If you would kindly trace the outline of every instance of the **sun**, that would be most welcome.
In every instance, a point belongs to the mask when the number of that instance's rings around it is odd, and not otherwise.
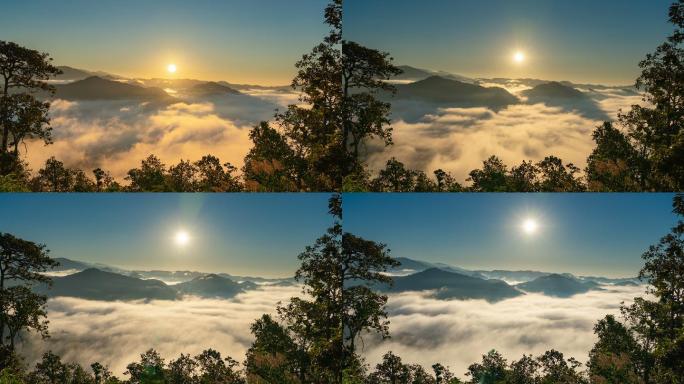
[[[519,51],[516,51],[513,56],[513,60],[517,63],[521,63],[525,61],[525,55],[523,52]]]
[[[522,225],[522,229],[526,234],[531,235],[537,232],[538,228],[538,224],[537,221],[531,218],[528,218],[523,221]]]
[[[179,231],[175,234],[174,239],[175,243],[180,246],[184,246],[188,244],[190,240],[190,237],[188,233],[184,231]]]
[[[168,64],[167,68],[167,72],[168,72],[172,74],[176,72],[177,71],[177,67],[176,65],[172,63],[173,64]]]

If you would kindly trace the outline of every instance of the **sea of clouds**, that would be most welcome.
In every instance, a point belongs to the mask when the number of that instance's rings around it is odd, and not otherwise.
[[[396,101],[392,103],[394,112],[392,124],[394,145],[384,148],[380,142],[370,142],[366,149],[367,162],[372,170],[382,169],[389,158],[395,157],[411,168],[422,170],[430,174],[438,168],[451,172],[459,182],[465,181],[469,172],[482,166],[482,161],[493,155],[497,156],[510,166],[517,165],[524,160],[538,161],[549,155],[560,157],[565,163],[573,163],[581,168],[585,167],[587,158],[594,146],[590,133],[606,119],[615,119],[620,109],[627,111],[633,104],[643,104],[641,96],[632,92],[625,92],[619,88],[599,88],[595,89],[581,89],[594,100],[589,109],[581,110],[575,105],[520,104],[512,105],[500,111],[494,111],[485,107],[477,108],[435,108],[410,102]],[[516,96],[531,87],[512,81],[503,87]],[[498,84],[483,83],[484,86],[502,86]]]
[[[593,325],[607,314],[619,315],[621,302],[630,303],[634,297],[644,296],[644,287],[623,287],[611,286],[602,291],[593,291],[568,298],[557,298],[536,294],[529,294],[495,303],[489,303],[483,300],[440,300],[432,298],[429,292],[411,292],[389,295],[388,308],[391,338],[383,341],[369,335],[364,338],[362,354],[373,368],[387,351],[392,351],[401,357],[404,363],[418,363],[427,368],[438,362],[450,367],[455,374],[462,377],[470,364],[481,361],[482,355],[495,348],[509,361],[517,360],[524,354],[538,355],[553,348],[564,353],[566,358],[573,357],[582,362],[587,362],[589,352],[596,340],[593,331]]]
[[[31,367],[49,349],[61,356],[63,361],[80,363],[85,367],[96,361],[108,366],[118,377],[123,377],[127,364],[139,360],[139,356],[152,347],[167,360],[178,358],[181,353],[195,355],[209,348],[217,350],[225,357],[229,356],[240,362],[244,361],[245,353],[253,341],[249,325],[264,314],[275,315],[278,302],[286,303],[291,297],[300,296],[300,287],[263,286],[229,299],[207,299],[186,297],[182,300],[120,301],[100,301],[66,297],[53,298],[48,301],[48,315],[51,338],[42,341],[36,337],[27,338],[20,348],[20,353]]]
[[[197,100],[189,100],[167,103],[124,101],[68,101],[60,99],[52,101],[50,112],[54,143],[46,146],[41,142],[29,142],[21,153],[34,171],[40,169],[47,159],[53,156],[68,166],[81,168],[88,173],[98,167],[110,171],[117,180],[121,181],[129,170],[140,165],[140,161],[153,154],[169,165],[178,163],[181,159],[195,161],[208,154],[216,155],[223,163],[228,162],[238,167],[242,166],[244,157],[251,147],[249,132],[258,122],[272,120],[276,110],[284,110],[288,104],[297,103],[297,93],[272,90],[255,89],[244,91],[244,95]]]

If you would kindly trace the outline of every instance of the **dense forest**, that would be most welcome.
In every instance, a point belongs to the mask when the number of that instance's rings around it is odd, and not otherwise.
[[[682,136],[684,117],[684,3],[680,0],[669,7],[669,20],[676,27],[671,36],[639,64],[643,72],[635,83],[645,102],[620,113],[617,121],[607,121],[593,131],[594,148],[588,156],[586,168],[582,169],[551,154],[540,161],[526,161],[509,167],[494,155],[484,161],[482,167],[471,171],[465,183],[440,168],[431,174],[407,168],[399,159],[392,158],[379,171],[370,170],[365,162],[364,148],[371,141],[392,145],[391,104],[378,95],[396,90],[387,80],[401,73],[389,54],[342,39],[342,0],[335,0],[325,9],[325,21],[331,28],[329,35],[296,63],[297,73],[291,86],[300,93],[300,103],[276,114],[273,121],[257,124],[249,134],[252,144],[240,170],[212,155],[167,166],[153,155],[141,160],[140,167],[129,170],[123,184],[113,179],[106,169],[87,171],[67,167],[59,159],[51,158],[39,170],[30,170],[19,156],[20,145],[28,140],[41,140],[48,146],[52,141],[49,111],[50,103],[36,99],[34,92],[55,90],[46,81],[59,73],[48,55],[4,41],[0,41],[0,73],[4,86],[0,95],[0,120],[2,140],[0,147],[0,191],[136,191],[216,192],[253,191],[298,191],[477,192],[680,191],[684,186],[684,140]]]

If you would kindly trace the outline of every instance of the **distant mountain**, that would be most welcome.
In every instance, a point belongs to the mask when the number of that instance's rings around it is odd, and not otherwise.
[[[484,106],[493,109],[499,109],[509,105],[519,103],[518,99],[504,89],[496,87],[488,88],[473,84],[463,82],[438,76],[432,76],[425,79],[413,83],[396,85],[397,92],[395,98],[399,100],[404,100],[435,104],[445,106],[450,106],[473,107]]]
[[[126,274],[133,277],[144,279],[155,279],[163,281],[168,284],[179,283],[189,281],[195,278],[207,275],[203,272],[193,271],[174,271],[152,270],[148,271],[137,270],[126,273]]]
[[[87,263],[78,261],[71,260],[66,258],[54,258],[60,265],[50,270],[55,272],[69,270],[82,270],[87,269],[92,267],[92,264]]]
[[[157,280],[144,280],[122,275],[93,268],[89,268],[80,272],[62,277],[52,277],[53,285],[49,290],[46,286],[36,287],[38,291],[51,297],[66,296],[97,300],[124,300],[155,299],[172,300],[177,298],[176,290]]]
[[[269,86],[253,84],[244,84],[232,83],[225,81],[218,81],[217,83],[240,91],[247,90],[277,91],[282,92],[289,92],[293,91],[292,85],[283,85]]]
[[[383,289],[393,292],[436,290],[435,297],[442,299],[483,299],[489,301],[497,301],[518,296],[523,293],[503,282],[499,280],[486,280],[457,273],[446,271],[436,268],[431,268],[418,273],[406,276],[394,277],[394,283],[392,287]]]
[[[397,67],[402,70],[402,73],[394,77],[390,80],[408,80],[417,81],[425,79],[432,76],[438,76],[454,80],[465,82],[474,82],[474,80],[464,76],[453,74],[447,72],[441,71],[435,71],[424,69],[414,67],[406,65],[401,65]]]
[[[542,276],[525,283],[517,284],[516,287],[528,292],[536,292],[551,296],[562,297],[568,297],[593,290],[602,290],[597,283],[589,281],[584,282],[574,278],[558,274],[549,274],[551,275]]]
[[[445,271],[458,273],[473,277],[476,277],[482,279],[487,279],[489,278],[478,271],[474,271],[455,266],[450,265],[445,263],[434,263],[434,266]]]
[[[93,73],[88,71],[67,66],[58,66],[57,68],[61,70],[62,74],[55,76],[53,80],[71,81],[82,80],[89,77],[93,76]]]
[[[204,297],[230,298],[240,293],[244,292],[242,285],[237,283],[230,279],[213,274],[209,274],[203,276],[197,277],[190,281],[178,284],[175,287],[179,293],[189,295]],[[254,288],[253,284],[248,287]]]
[[[408,258],[402,257],[398,257],[394,259],[399,262],[401,262],[399,266],[392,269],[390,272],[407,272],[411,271],[418,272],[426,269],[433,268],[436,266],[434,264],[422,261],[419,261]]]
[[[52,277],[53,285],[50,289],[46,285],[37,286],[36,291],[51,297],[65,296],[96,300],[150,300],[154,299],[169,300],[177,299],[184,295],[190,295],[207,298],[231,298],[238,294],[259,287],[255,283],[247,281],[238,283],[231,279],[214,274],[205,274],[175,285],[167,285],[162,281],[154,279],[145,279],[101,270],[94,268],[89,268],[82,271],[62,277]]]
[[[597,283],[603,284],[624,285],[629,286],[633,284],[636,285],[640,285],[640,280],[638,277],[614,278],[609,278],[597,276],[579,276],[578,278],[583,281],[591,281]]]
[[[549,275],[552,273],[529,270],[510,271],[506,270],[493,270],[489,271],[482,270],[476,271],[487,278],[494,279],[499,279],[504,280],[510,282],[512,281],[517,282],[525,282],[533,280],[540,277]]]
[[[639,286],[639,284],[633,281],[622,281],[614,283],[614,285],[619,286],[627,286],[634,287]]]
[[[564,110],[569,111],[576,111],[586,117],[594,119],[608,120],[609,118],[605,112],[600,107],[590,96],[568,85],[557,82],[550,82],[538,85],[531,89],[523,91],[520,94],[526,97],[529,104],[543,103],[550,106],[560,107]]]
[[[85,79],[66,84],[59,84],[55,86],[56,90],[55,97],[67,100],[124,100],[159,101],[170,101],[174,99],[160,88],[147,88],[118,81],[110,80],[94,76]]]
[[[573,99],[583,99],[587,97],[580,91],[570,86],[562,84],[558,82],[550,82],[535,86],[534,88],[527,90],[521,92],[526,97],[540,100],[552,98]]]
[[[207,82],[195,85],[186,91],[189,95],[202,96],[208,96],[223,95],[232,94],[237,95],[242,93],[230,87],[214,82]]]
[[[127,270],[103,264],[77,261],[65,258],[54,258],[61,264],[49,272],[72,271],[80,271],[91,268],[102,270],[140,279],[146,279],[161,280],[168,284],[175,284],[189,281],[202,276],[206,276],[207,272],[184,270],[175,271],[155,270]],[[217,273],[218,276],[238,282],[242,282],[282,284],[290,285],[294,283],[294,278],[268,278],[252,276],[245,276],[233,275],[225,273]],[[244,285],[243,288],[247,289],[248,285]]]

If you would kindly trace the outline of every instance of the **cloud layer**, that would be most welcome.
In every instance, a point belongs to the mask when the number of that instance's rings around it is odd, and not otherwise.
[[[259,121],[272,119],[276,108],[283,109],[286,104],[297,98],[295,94],[283,92],[255,90],[254,95],[242,95],[220,96],[192,101],[181,101],[170,104],[123,101],[81,101],[73,102],[59,99],[52,102],[51,110],[54,144],[45,146],[40,142],[29,143],[25,152],[25,157],[33,171],[40,169],[48,157],[54,156],[68,166],[81,168],[88,172],[97,167],[110,171],[117,180],[123,179],[129,169],[139,166],[139,162],[153,153],[168,165],[177,163],[181,159],[195,161],[207,154],[218,156],[221,160],[240,167],[246,154],[251,146],[248,136],[250,130]]]
[[[244,360],[245,352],[253,341],[249,328],[251,323],[265,313],[274,314],[277,303],[299,295],[300,287],[263,286],[258,289],[241,294],[230,300],[187,298],[181,301],[117,302],[95,301],[64,297],[52,299],[48,302],[51,338],[46,341],[29,338],[19,351],[32,367],[44,351],[51,350],[62,357],[63,361],[75,361],[87,367],[93,362],[97,361],[108,366],[117,376],[122,377],[128,363],[138,360],[140,354],[151,348],[156,349],[167,360],[176,358],[182,353],[195,355],[208,348],[216,349],[224,356],[229,356],[240,362]]]
[[[594,145],[590,134],[602,121],[588,118],[586,113],[567,107],[539,104],[516,104],[497,112],[484,108],[448,108],[430,109],[416,103],[394,102],[393,108],[401,116],[414,116],[407,118],[396,118],[393,122],[393,146],[384,149],[378,142],[370,143],[367,148],[368,164],[374,171],[383,168],[388,158],[395,157],[412,168],[423,170],[429,173],[439,168],[452,172],[458,181],[464,181],[471,170],[481,167],[482,161],[495,154],[509,165],[516,165],[525,160],[538,161],[549,155],[555,155],[582,168],[586,165],[586,159]],[[641,96],[618,89],[608,88],[586,92],[610,118],[615,118],[619,109],[627,110],[630,106],[641,102]],[[511,84],[508,90],[516,94],[530,87],[525,85]]]
[[[453,372],[460,376],[466,372],[468,365],[481,360],[481,356],[492,349],[499,350],[509,361],[518,359],[524,354],[539,354],[553,348],[563,352],[567,358],[574,357],[584,363],[594,342],[593,325],[607,314],[618,314],[620,303],[624,301],[628,302],[637,296],[643,296],[644,287],[610,287],[604,291],[594,291],[565,299],[548,297],[538,294],[530,294],[492,304],[481,300],[453,300],[449,301],[433,299],[428,294],[414,292],[390,295],[388,305],[391,339],[383,341],[368,336],[364,341],[365,347],[363,354],[372,367],[380,361],[383,354],[390,350],[402,357],[404,363],[418,363],[426,367],[438,362],[451,367]]]

